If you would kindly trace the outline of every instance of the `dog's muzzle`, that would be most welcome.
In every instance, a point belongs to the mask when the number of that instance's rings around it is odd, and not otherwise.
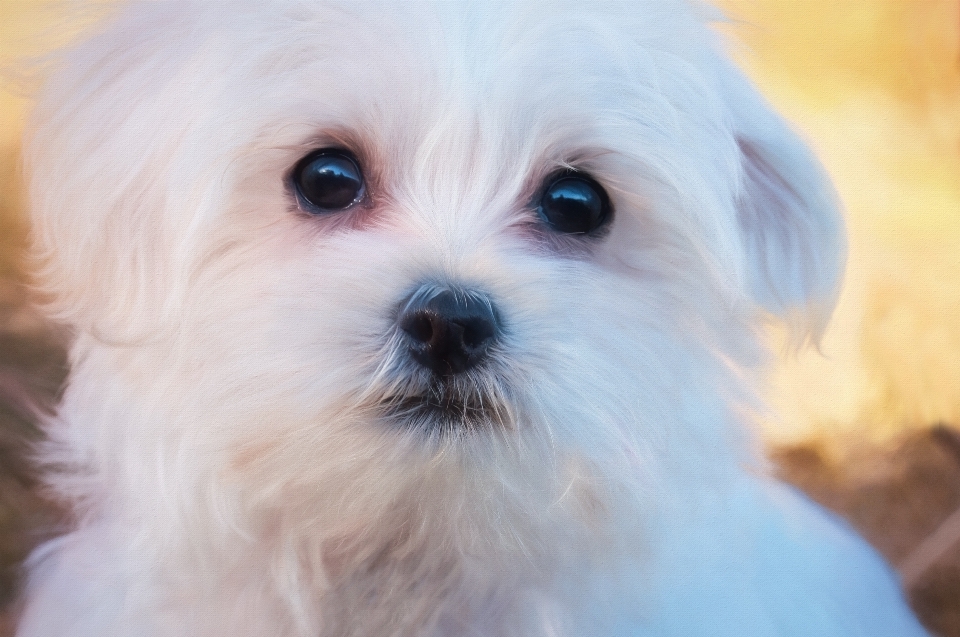
[[[511,421],[507,385],[503,378],[502,352],[503,326],[495,304],[483,292],[429,282],[421,286],[400,304],[396,319],[397,352],[400,356],[394,371],[395,381],[381,402],[386,418],[392,423],[424,431],[443,434],[484,429],[492,424],[504,425]]]
[[[399,327],[405,333],[409,355],[415,361],[441,378],[460,374],[474,367],[483,361],[498,338],[500,329],[495,308],[487,296],[479,292],[436,286],[424,286],[407,300],[398,318]]]

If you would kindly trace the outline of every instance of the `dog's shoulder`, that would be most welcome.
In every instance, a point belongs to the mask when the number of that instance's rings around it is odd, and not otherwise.
[[[921,637],[927,634],[914,617],[902,595],[897,577],[874,549],[843,521],[791,488],[768,479],[749,476],[736,481],[725,496],[698,513],[699,522],[671,533],[659,562],[660,600],[657,623],[663,635],[710,635],[714,637],[757,635],[839,637]]]

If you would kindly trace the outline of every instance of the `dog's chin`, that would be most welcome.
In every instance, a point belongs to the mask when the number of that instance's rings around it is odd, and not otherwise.
[[[446,380],[437,380],[421,392],[401,394],[385,398],[381,404],[382,419],[390,426],[443,439],[509,427],[512,420],[511,411],[504,400],[474,388],[465,388]]]

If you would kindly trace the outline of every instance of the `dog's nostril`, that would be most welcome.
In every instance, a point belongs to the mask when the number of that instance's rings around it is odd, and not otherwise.
[[[424,312],[405,315],[401,323],[401,328],[415,340],[424,343],[428,343],[432,339],[435,332],[430,314]]]
[[[477,347],[481,346],[489,339],[493,337],[492,326],[484,321],[470,321],[463,323],[463,340],[465,345],[469,347]]]
[[[407,303],[399,319],[399,327],[410,337],[409,350],[414,360],[440,375],[450,375],[462,372],[478,364],[486,355],[491,345],[495,342],[498,328],[493,306],[487,298],[478,294],[445,289],[439,292],[431,289],[429,294],[417,293]]]

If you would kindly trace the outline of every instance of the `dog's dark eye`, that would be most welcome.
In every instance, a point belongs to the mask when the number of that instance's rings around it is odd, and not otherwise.
[[[362,173],[356,160],[347,152],[340,150],[320,150],[306,156],[295,167],[292,178],[298,196],[309,212],[319,214],[343,210],[360,201],[365,191]]]
[[[538,211],[543,220],[555,230],[569,234],[587,234],[599,228],[611,217],[611,205],[606,192],[596,181],[582,173],[568,170],[550,178],[540,200]]]

